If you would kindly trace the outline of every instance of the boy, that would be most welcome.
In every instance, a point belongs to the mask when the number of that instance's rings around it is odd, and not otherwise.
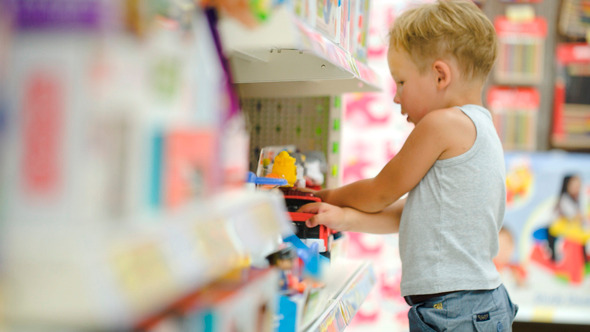
[[[452,331],[495,331],[510,330],[517,308],[510,300],[492,260],[498,250],[498,233],[501,227],[505,208],[505,170],[502,147],[495,130],[490,112],[481,106],[483,86],[495,60],[497,41],[493,25],[475,5],[468,1],[440,1],[408,10],[398,17],[391,31],[388,61],[397,89],[394,102],[401,105],[401,111],[415,126],[399,153],[387,163],[377,176],[331,190],[321,190],[316,193],[324,202],[305,205],[299,211],[318,214],[306,222],[311,227],[321,223],[335,230],[380,233],[398,232],[402,270],[401,292],[411,308],[408,314],[411,331],[447,330]]]

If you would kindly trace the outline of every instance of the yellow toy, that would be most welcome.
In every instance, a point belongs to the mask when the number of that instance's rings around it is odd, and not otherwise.
[[[569,218],[559,217],[549,228],[549,232],[552,236],[557,237],[564,237],[568,239],[581,245],[583,245],[590,240],[590,232],[585,230],[582,226],[582,220],[574,218],[570,219]]]
[[[297,162],[295,158],[291,157],[287,151],[282,151],[275,157],[273,165],[272,172],[267,176],[272,177],[283,178],[288,182],[288,186],[294,186],[297,179],[295,162]]]

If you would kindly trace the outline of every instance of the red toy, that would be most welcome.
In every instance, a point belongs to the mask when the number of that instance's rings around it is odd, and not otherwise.
[[[330,257],[330,251],[331,237],[333,233],[329,228],[323,225],[319,225],[312,228],[307,227],[305,223],[314,214],[297,212],[301,206],[310,203],[317,202],[321,202],[321,199],[310,192],[305,192],[290,188],[281,188],[283,192],[288,213],[290,218],[296,227],[296,234],[308,247],[313,243],[318,243],[320,254],[328,258]]]

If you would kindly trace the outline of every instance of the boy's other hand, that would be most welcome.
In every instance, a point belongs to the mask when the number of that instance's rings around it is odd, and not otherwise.
[[[316,203],[311,203],[303,205],[297,212],[312,213],[316,215],[306,221],[306,226],[311,228],[321,224],[338,231],[346,231],[347,229],[345,218],[345,211],[343,208],[326,203],[320,202]]]

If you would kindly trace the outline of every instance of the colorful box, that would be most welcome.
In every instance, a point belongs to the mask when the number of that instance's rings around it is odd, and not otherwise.
[[[335,43],[340,43],[341,9],[341,0],[317,0],[316,24],[315,22],[316,29],[323,33],[328,39]]]
[[[566,43],[558,45],[556,57],[557,72],[555,86],[552,143],[554,147],[563,148],[590,148],[590,97],[587,92],[590,87],[590,46],[585,43]]]
[[[541,17],[537,17],[529,21],[513,21],[503,16],[495,18],[494,23],[498,36],[499,43],[498,58],[495,67],[495,79],[502,84],[537,84],[541,82],[543,78],[544,56],[544,45],[547,34],[547,23],[545,19]]]
[[[590,324],[590,249],[590,155],[559,152],[540,153],[506,153],[507,179],[507,205],[504,226],[500,234],[500,252],[495,261],[513,300],[520,308],[516,320],[584,324]]]
[[[488,92],[487,99],[488,107],[492,113],[494,124],[505,150],[520,150],[531,151],[536,149],[537,124],[537,120],[540,103],[540,96],[537,88],[523,87],[509,87],[491,86]]]

